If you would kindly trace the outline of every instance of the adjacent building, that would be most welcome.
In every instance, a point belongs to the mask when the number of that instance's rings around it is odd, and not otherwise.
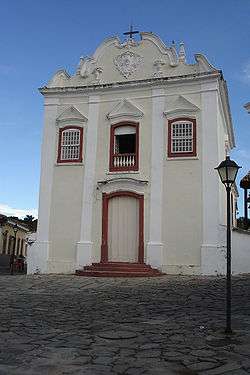
[[[4,215],[0,214],[0,255],[10,255],[14,253],[17,256],[21,255],[26,257],[27,253],[27,236],[29,232],[29,228],[24,224],[18,220]],[[16,229],[16,234],[14,233]]]

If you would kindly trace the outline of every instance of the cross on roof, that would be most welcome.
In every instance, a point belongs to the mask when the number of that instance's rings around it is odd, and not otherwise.
[[[133,31],[133,27],[131,23],[130,27],[130,31],[122,33],[124,34],[122,35],[129,35],[129,38],[132,39],[133,38],[133,34],[136,34],[140,32],[138,31]]]

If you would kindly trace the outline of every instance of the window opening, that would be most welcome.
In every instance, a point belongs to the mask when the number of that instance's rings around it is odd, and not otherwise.
[[[172,124],[172,153],[183,152],[192,152],[193,150],[193,124],[191,123],[176,123]]]
[[[75,160],[79,159],[80,153],[80,130],[70,129],[62,132],[61,151],[61,160]]]
[[[135,154],[136,150],[136,134],[125,134],[121,135],[116,135],[115,138],[115,153],[120,154]]]

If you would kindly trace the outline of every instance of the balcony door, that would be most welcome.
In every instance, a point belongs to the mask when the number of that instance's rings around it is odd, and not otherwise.
[[[122,123],[119,123],[111,126],[110,143],[110,171],[123,171],[138,170],[139,166],[139,124],[131,122],[126,122]]]

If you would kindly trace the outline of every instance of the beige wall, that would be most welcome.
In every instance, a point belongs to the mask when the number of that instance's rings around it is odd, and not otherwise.
[[[11,240],[11,236],[13,238],[12,243],[14,247],[14,241],[15,233],[11,224],[6,223],[6,224],[2,226],[0,234],[0,253],[12,253],[13,250],[12,245],[10,248],[9,245]],[[26,240],[28,231],[24,231],[23,229],[19,228],[16,235],[15,254],[21,254],[26,255],[27,251],[27,246],[25,240]],[[3,248],[4,244],[4,234],[7,234],[7,238],[6,247],[5,249]],[[19,243],[19,248],[18,246]],[[7,250],[10,249],[9,251]]]
[[[152,111],[152,89],[123,90],[101,94],[98,124],[95,182],[93,189],[93,198],[92,241],[93,242],[92,261],[100,261],[102,226],[102,193],[118,190],[130,190],[144,194],[145,199],[144,203],[145,207],[144,228],[145,251],[149,236],[150,187],[151,171]],[[197,157],[181,159],[167,159],[167,147],[164,159],[163,182],[163,215],[162,219],[163,247],[162,267],[165,271],[171,273],[181,272],[188,273],[200,273],[200,249],[202,242],[202,182],[201,169],[202,145],[201,147],[202,125],[200,111],[186,114],[197,119]],[[54,165],[50,227],[50,238],[51,244],[49,258],[50,273],[55,270],[56,262],[67,262],[69,270],[74,268],[76,244],[79,240],[81,220],[81,205],[84,174],[84,161],[82,165]],[[139,148],[139,172],[125,173],[109,172],[109,156],[110,128],[111,124],[119,121],[109,120],[106,115],[123,99],[128,99],[143,112],[142,118],[133,120],[139,122],[140,143]],[[194,94],[195,90],[199,93],[200,85],[177,86],[173,85],[165,90],[166,100],[166,110],[170,108],[172,103],[181,93],[199,108],[200,104],[200,93]],[[71,105],[75,105],[83,114],[87,115],[86,97],[64,98],[57,112],[61,113],[67,106],[66,101]],[[101,181],[120,176],[125,176],[148,181],[148,184],[142,185],[125,182],[119,182],[107,185],[98,185],[98,181]],[[84,127],[84,144],[88,133],[88,122]],[[165,136],[164,142],[167,146],[167,117],[165,123]],[[218,137],[224,136],[220,127]],[[186,113],[171,116],[178,117]]]
[[[84,168],[81,165],[77,166],[74,165],[70,166],[59,165],[54,167],[51,211],[50,226],[50,238],[51,244],[49,260],[49,267],[53,273],[55,259],[58,262],[70,264],[73,269],[75,261],[75,250],[76,242],[79,241],[80,234],[81,212],[81,201],[83,185],[82,186]]]

